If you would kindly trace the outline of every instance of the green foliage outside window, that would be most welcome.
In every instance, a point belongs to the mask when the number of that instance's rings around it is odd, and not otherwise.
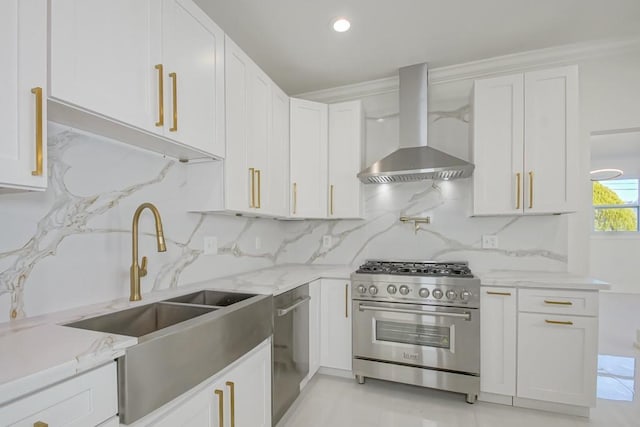
[[[594,227],[595,231],[637,231],[637,211],[633,208],[624,208],[625,203],[615,192],[597,181],[593,183],[593,204],[596,208],[594,214]],[[621,205],[621,208],[604,208],[598,209],[597,205]]]

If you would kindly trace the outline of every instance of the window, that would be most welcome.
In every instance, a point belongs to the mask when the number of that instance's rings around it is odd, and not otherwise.
[[[615,179],[617,180],[597,181],[593,182],[594,229],[597,232],[638,232],[639,205],[640,183],[640,179]]]

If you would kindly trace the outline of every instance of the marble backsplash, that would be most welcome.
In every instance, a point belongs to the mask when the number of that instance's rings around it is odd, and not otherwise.
[[[560,216],[470,218],[472,180],[375,185],[364,186],[366,205],[363,220],[342,220],[284,221],[185,212],[183,200],[184,188],[187,184],[187,165],[110,140],[51,124],[49,142],[49,188],[44,193],[17,193],[0,195],[0,321],[52,312],[127,296],[129,291],[129,267],[131,263],[131,219],[137,205],[147,201],[156,204],[162,215],[168,252],[156,253],[152,215],[144,212],[140,227],[140,253],[149,257],[148,276],[142,279],[142,293],[285,263],[323,263],[356,265],[368,258],[467,260],[475,272],[493,269],[518,269],[567,271],[567,218]],[[465,96],[432,103],[430,137],[435,146],[469,160],[469,88],[454,89]],[[388,114],[398,107],[392,94],[364,99],[365,110],[370,118],[385,114],[386,120],[366,120],[366,164],[397,148],[397,117]],[[400,215],[431,216],[433,222],[415,233],[412,225],[399,222]],[[218,255],[204,255],[202,248],[205,235],[218,238]],[[496,234],[499,239],[499,249],[481,249],[482,234]],[[326,234],[331,236],[332,244],[325,249],[322,239]]]

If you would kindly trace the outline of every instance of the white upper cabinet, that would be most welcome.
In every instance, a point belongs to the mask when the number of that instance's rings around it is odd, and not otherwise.
[[[270,141],[267,155],[268,167],[268,176],[265,176],[268,197],[264,200],[265,210],[270,214],[281,217],[287,217],[289,210],[289,125],[290,121],[289,98],[281,89],[273,84],[271,94],[271,109],[272,107]]]
[[[165,94],[165,121],[164,132],[166,137],[196,148],[218,157],[225,157],[224,124],[224,32],[203,12],[190,0],[164,0],[162,12],[162,29],[163,41],[162,60],[165,74],[164,78],[169,80],[164,84]]]
[[[328,166],[328,183],[329,187],[328,218],[358,218],[362,216],[362,185],[357,177],[362,165],[363,109],[361,101],[352,101],[329,105],[329,122],[328,151],[329,155]]]
[[[480,80],[475,81],[474,92],[474,122],[473,149],[475,169],[474,178],[473,215],[510,215],[567,213],[575,210],[574,201],[578,176],[578,78],[577,65],[553,69]]]
[[[50,44],[50,98],[54,101],[52,115],[54,120],[138,145],[144,148],[182,158],[224,157],[224,33],[191,0],[135,1],[117,0],[105,2],[94,0],[57,0],[51,3]]]
[[[290,102],[291,117],[290,128],[290,176],[291,190],[290,209],[291,217],[312,218],[326,218],[328,203],[327,172],[328,150],[328,109],[326,104],[292,98]]]
[[[0,16],[0,55],[3,61],[0,72],[0,123],[3,133],[0,143],[0,192],[14,189],[23,190],[40,190],[46,188],[47,182],[46,128],[47,112],[46,106],[47,86],[47,0],[10,0],[3,3],[3,10]]]

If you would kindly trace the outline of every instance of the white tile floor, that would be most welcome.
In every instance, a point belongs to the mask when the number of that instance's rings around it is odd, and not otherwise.
[[[633,346],[636,329],[640,329],[640,295],[602,294],[600,317],[600,358],[598,402],[589,419],[479,402],[473,405],[466,404],[462,395],[368,379],[364,386],[359,385],[353,380],[317,375],[306,388],[279,425],[279,427],[487,427],[575,427],[590,426],[613,427],[640,427],[640,399],[635,387],[640,383],[640,374],[637,362],[640,357],[640,351]]]

